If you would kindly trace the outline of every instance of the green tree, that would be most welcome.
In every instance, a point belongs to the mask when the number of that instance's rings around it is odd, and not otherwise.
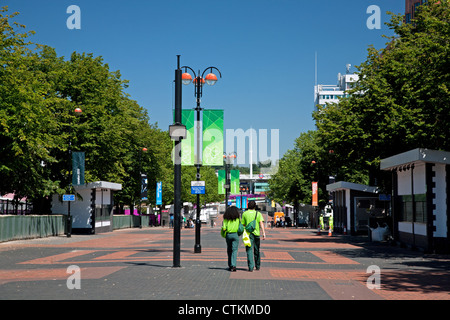
[[[12,21],[18,13],[8,14],[6,6],[0,10],[0,148],[2,156],[0,160],[0,193],[14,192],[17,198],[28,197],[38,203],[38,199],[45,198],[53,194],[67,192],[71,181],[70,173],[71,167],[70,151],[84,151],[86,155],[85,180],[89,182],[101,180],[121,183],[124,189],[116,195],[118,203],[133,205],[139,201],[140,172],[147,173],[150,179],[151,192],[155,187],[156,181],[164,181],[165,201],[171,202],[173,198],[173,180],[171,157],[172,144],[167,132],[150,123],[148,113],[125,93],[128,82],[122,79],[119,71],[111,71],[102,58],[87,54],[74,52],[68,60],[57,56],[53,48],[32,43],[27,39],[33,32],[23,32],[25,27]],[[74,108],[81,108],[83,112],[80,117],[75,116]],[[143,147],[149,150],[145,153],[140,153]]]
[[[300,203],[305,203],[310,204],[312,201],[312,181],[319,181],[319,193],[320,205],[323,206],[326,201],[326,186],[330,172],[330,161],[328,161],[328,150],[324,151],[319,142],[317,131],[309,131],[301,134],[295,141],[294,149],[290,150],[280,159],[277,173],[273,175],[269,182],[270,191],[269,192],[269,197],[277,202]]]
[[[411,24],[404,23],[402,15],[393,15],[389,27],[395,31],[396,36],[388,39],[387,47],[379,50],[369,47],[367,60],[358,67],[359,80],[354,87],[349,98],[344,98],[337,104],[330,104],[319,108],[314,114],[322,146],[334,150],[337,163],[339,176],[354,182],[371,183],[380,182],[383,178],[378,170],[380,159],[418,147],[445,150],[450,150],[450,143],[448,137],[448,129],[450,125],[450,98],[449,94],[450,78],[450,46],[449,1],[433,1],[421,6]]]

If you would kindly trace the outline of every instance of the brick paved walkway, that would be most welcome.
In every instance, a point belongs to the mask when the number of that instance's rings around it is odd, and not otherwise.
[[[450,257],[427,255],[381,244],[371,243],[349,236],[329,236],[325,233],[319,236],[311,229],[267,229],[267,240],[262,241],[262,267],[260,271],[248,273],[244,245],[240,244],[237,272],[228,272],[225,240],[220,237],[219,229],[203,226],[201,240],[202,254],[194,254],[195,231],[191,229],[182,229],[181,268],[172,268],[173,231],[167,228],[127,229],[105,234],[87,236],[75,235],[70,238],[60,237],[0,243],[0,299],[136,299],[169,300],[220,300],[233,299],[256,300],[377,300],[450,300]],[[81,289],[68,289],[67,280],[72,274],[67,272],[67,268],[73,265],[80,267]],[[369,289],[366,282],[372,274],[367,268],[374,265],[380,268],[380,289]]]

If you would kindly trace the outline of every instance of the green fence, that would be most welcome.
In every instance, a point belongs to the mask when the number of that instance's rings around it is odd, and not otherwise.
[[[140,216],[128,215],[113,215],[113,228],[114,230],[118,229],[131,228],[140,227],[142,223],[142,227],[148,227],[149,225],[149,218],[148,216],[144,216],[138,217]],[[142,222],[141,221],[141,217],[142,218]]]
[[[28,215],[24,216],[8,215],[0,215],[0,242],[15,240],[39,238],[62,235],[65,234],[67,222],[67,216],[63,215]],[[149,217],[147,216],[115,215],[113,217],[113,230],[119,229],[141,227],[149,227]]]
[[[61,235],[65,233],[66,223],[66,216],[62,215],[31,215],[23,216],[8,215],[4,216],[0,216],[0,242],[13,240],[37,238]]]

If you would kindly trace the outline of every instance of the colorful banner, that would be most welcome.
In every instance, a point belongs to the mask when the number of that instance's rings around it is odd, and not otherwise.
[[[72,185],[84,185],[85,183],[85,152],[72,152]]]
[[[225,185],[226,179],[225,170],[219,170],[218,173],[218,194],[225,194]]]
[[[148,179],[146,174],[141,174],[141,201],[147,201],[148,199]]]
[[[318,206],[318,183],[316,182],[312,182],[312,206]]]
[[[236,203],[236,207],[240,209],[241,209],[241,196],[237,196],[235,199]]]
[[[248,207],[248,198],[249,197],[245,196],[240,197],[242,198],[241,203],[242,209],[247,209]]]
[[[156,205],[162,205],[162,182],[157,182],[156,193]]]
[[[240,181],[239,170],[230,170],[230,194],[234,195],[236,194],[240,194]]]
[[[186,139],[183,139],[181,143],[181,164],[184,166],[189,166],[194,165],[194,160],[195,152],[194,154],[195,128],[195,110],[191,109],[182,109],[182,124],[186,126]],[[174,112],[173,115],[175,117]]]
[[[223,126],[224,122],[223,120],[224,114],[224,110],[203,110],[203,140],[202,161],[202,165],[207,166],[223,166],[223,141],[224,143]]]

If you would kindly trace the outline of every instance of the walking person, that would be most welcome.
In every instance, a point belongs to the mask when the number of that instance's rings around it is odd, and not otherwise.
[[[223,218],[223,223],[221,233],[224,238],[225,236],[227,247],[228,263],[229,271],[236,272],[237,257],[238,253],[239,239],[238,231],[240,222],[240,216],[238,208],[234,206],[229,206],[225,212]]]
[[[253,200],[248,203],[248,210],[243,213],[242,218],[242,223],[246,229],[248,225],[252,224],[253,221],[255,221],[255,226],[253,231],[249,235],[251,243],[251,247],[246,247],[247,258],[248,268],[251,273],[256,266],[256,270],[259,270],[261,265],[260,250],[260,236],[262,231],[263,240],[265,240],[264,218],[261,213],[256,211],[256,204]]]

